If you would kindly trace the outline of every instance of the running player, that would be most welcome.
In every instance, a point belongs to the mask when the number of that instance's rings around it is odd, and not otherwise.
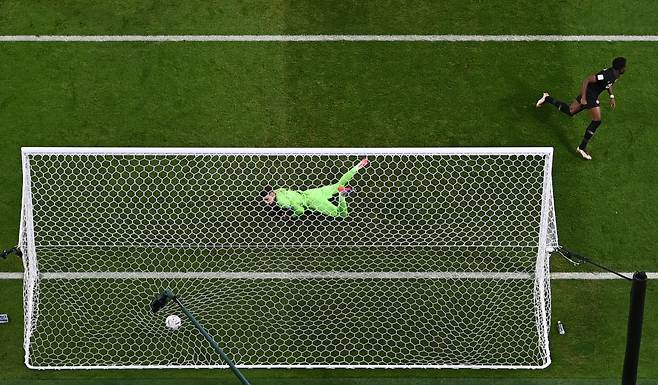
[[[616,57],[612,63],[612,67],[603,70],[594,75],[591,75],[584,79],[581,86],[581,92],[570,105],[552,97],[548,93],[544,92],[542,97],[536,102],[536,107],[541,107],[545,102],[555,106],[562,112],[572,117],[584,109],[589,109],[592,120],[586,130],[583,138],[576,150],[581,157],[587,160],[593,159],[586,149],[588,143],[595,133],[597,129],[601,124],[601,110],[598,98],[603,91],[607,90],[610,100],[610,106],[613,110],[616,105],[613,90],[613,85],[626,70],[626,59],[622,57]]]
[[[347,184],[354,176],[358,171],[368,165],[368,159],[362,159],[358,164],[341,177],[337,183],[327,186],[301,191],[297,191],[281,188],[271,191],[266,191],[263,195],[263,201],[269,205],[276,204],[279,208],[286,209],[292,209],[295,217],[303,215],[306,209],[318,212],[333,217],[339,217],[346,218],[348,215],[346,197],[352,190]],[[328,201],[336,194],[338,194],[338,204],[337,206]]]

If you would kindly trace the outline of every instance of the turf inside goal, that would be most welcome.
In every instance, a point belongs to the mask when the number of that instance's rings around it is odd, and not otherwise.
[[[239,367],[408,368],[545,368],[550,362],[548,339],[550,317],[549,252],[557,243],[551,179],[552,148],[245,149],[105,148],[23,148],[24,181],[20,244],[24,253],[25,364],[31,368],[106,368],[225,367],[189,321],[175,331],[165,328],[166,312],[151,314],[148,302],[168,287],[178,294]],[[333,192],[340,177],[352,170],[349,194]],[[263,197],[270,190],[277,192],[273,206],[265,203]],[[369,160],[367,168],[352,169],[363,157]],[[320,213],[329,206],[338,208],[338,215]],[[325,202],[316,202],[322,190]],[[300,210],[276,209],[288,205]]]

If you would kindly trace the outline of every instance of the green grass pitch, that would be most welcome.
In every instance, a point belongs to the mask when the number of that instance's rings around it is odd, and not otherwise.
[[[0,48],[0,131],[3,144],[3,160],[0,169],[0,247],[16,244],[20,205],[20,146],[37,146],[322,147],[467,146],[555,146],[553,174],[560,243],[619,270],[657,270],[658,166],[654,156],[658,140],[654,115],[658,101],[658,43],[510,43],[404,43],[400,42],[316,43],[1,43]],[[613,34],[658,34],[654,18],[658,5],[643,0],[562,2],[449,0],[441,2],[363,1],[328,2],[256,1],[199,2],[145,1],[138,4],[126,1],[88,3],[76,0],[55,4],[38,1],[0,1],[0,35],[33,34]],[[553,281],[553,319],[566,323],[567,336],[551,335],[552,366],[541,371],[438,370],[253,370],[245,372],[254,384],[619,384],[624,347],[629,285],[620,281]],[[0,280],[0,313],[10,313],[12,323],[0,326],[0,383],[196,384],[237,383],[228,370],[73,371],[30,371],[23,366],[21,282]],[[566,101],[576,95],[581,78],[608,65],[613,56],[627,56],[629,69],[616,86],[617,109],[611,112],[602,94],[603,124],[590,144],[594,162],[582,162],[573,152],[589,120],[585,112],[570,120],[549,106],[536,110],[533,103],[544,89]],[[658,311],[653,305],[658,291],[650,281],[640,368],[641,383],[658,383]],[[0,262],[0,271],[21,271],[20,263],[15,258]],[[551,268],[557,271],[585,270],[571,267],[556,257]]]

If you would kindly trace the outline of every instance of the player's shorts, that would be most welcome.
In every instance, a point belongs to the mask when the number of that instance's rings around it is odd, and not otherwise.
[[[588,92],[587,95],[587,100],[588,104],[584,105],[580,103],[582,93],[577,96],[576,97],[576,101],[580,104],[583,109],[590,109],[598,107],[600,107],[600,103],[598,97],[599,96]]]

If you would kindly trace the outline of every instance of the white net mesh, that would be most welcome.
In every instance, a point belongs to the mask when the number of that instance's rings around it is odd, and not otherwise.
[[[173,304],[154,315],[149,310],[149,300],[171,287],[240,367],[544,367],[550,362],[547,338],[550,306],[547,249],[557,244],[550,175],[551,149],[264,149],[24,149],[24,181],[22,247],[25,254],[25,335],[26,365],[38,368],[95,367],[223,367],[223,363]],[[300,218],[265,204],[260,196],[265,186],[301,191],[333,184],[364,156],[371,162],[348,182],[354,189],[346,198],[349,215],[345,218],[329,217],[309,209]],[[183,317],[183,325],[176,331],[165,329],[164,320],[170,313]]]

